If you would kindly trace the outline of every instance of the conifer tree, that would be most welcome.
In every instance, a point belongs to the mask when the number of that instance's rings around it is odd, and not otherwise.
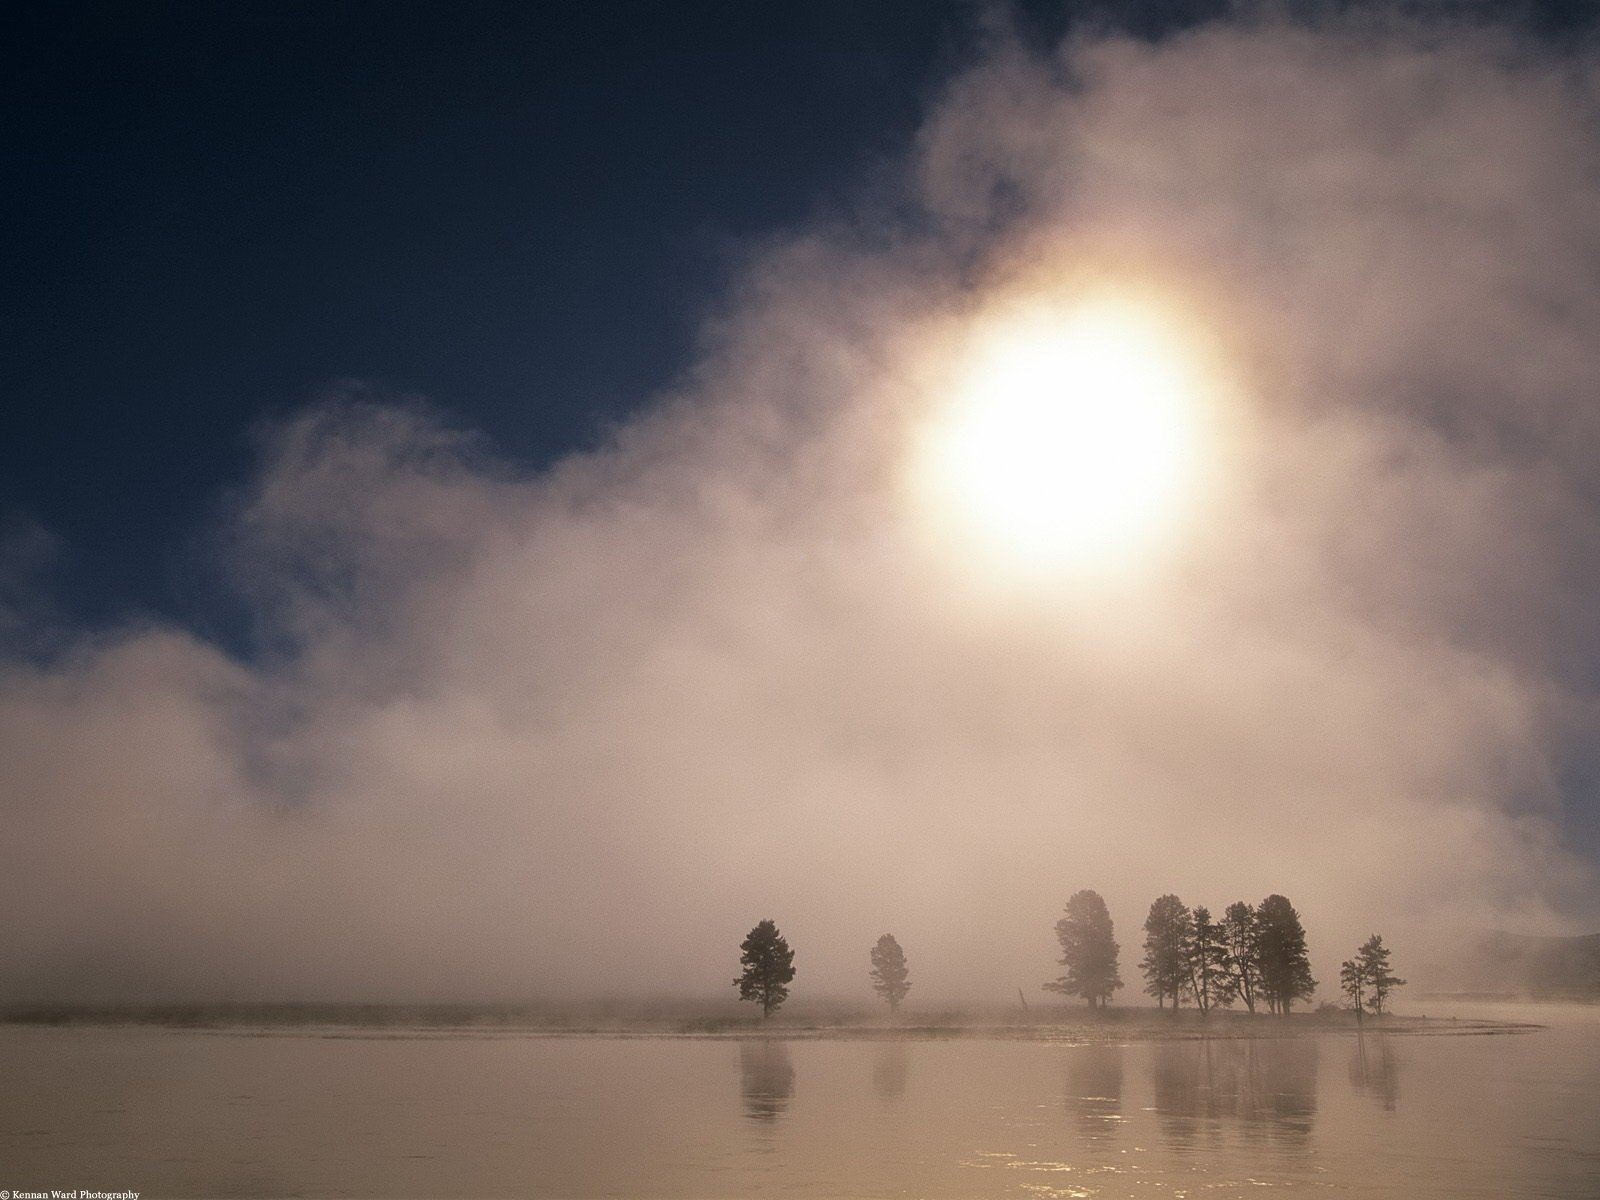
[[[1271,1011],[1287,1016],[1295,999],[1308,999],[1314,994],[1316,983],[1311,974],[1305,933],[1298,914],[1286,897],[1275,894],[1267,897],[1256,910],[1256,937],[1262,994],[1267,998]]]
[[[732,982],[739,990],[740,1000],[748,1000],[761,1004],[764,1019],[780,1006],[788,996],[788,984],[794,979],[793,952],[770,918],[759,922],[741,944],[740,962],[744,971]]]
[[[1181,994],[1190,980],[1188,959],[1189,943],[1192,936],[1192,914],[1176,895],[1166,894],[1152,902],[1145,924],[1145,955],[1140,964],[1146,979],[1145,991],[1157,999],[1159,1007],[1164,1007],[1166,998],[1171,997],[1174,1008],[1178,1007]]]
[[[1202,1014],[1208,1013],[1213,1006],[1225,1006],[1231,1001],[1233,990],[1222,926],[1212,921],[1208,907],[1198,905],[1192,913],[1192,931],[1187,950],[1188,985]]]
[[[1064,916],[1056,923],[1056,933],[1064,955],[1059,961],[1068,969],[1062,978],[1043,984],[1045,990],[1083,997],[1091,1008],[1104,1008],[1113,990],[1123,986],[1118,970],[1119,947],[1114,938],[1113,923],[1104,901],[1096,891],[1082,889],[1068,900]]]
[[[1358,1022],[1362,1020],[1365,986],[1365,973],[1358,961],[1348,959],[1341,962],[1340,977],[1341,990],[1350,1000]]]
[[[1379,1016],[1384,1012],[1384,1004],[1390,992],[1396,988],[1404,985],[1406,981],[1393,974],[1390,965],[1390,950],[1384,946],[1381,935],[1373,934],[1358,950],[1356,962],[1362,976],[1367,993],[1370,1011]]]
[[[1223,951],[1222,956],[1226,967],[1230,993],[1240,999],[1252,1015],[1256,1010],[1256,1003],[1260,990],[1260,962],[1255,909],[1247,902],[1239,901],[1228,906],[1220,926]]]
[[[872,968],[870,972],[874,990],[886,1000],[892,1012],[897,1012],[899,1005],[909,991],[908,968],[903,950],[892,934],[885,934],[880,937],[870,953]]]

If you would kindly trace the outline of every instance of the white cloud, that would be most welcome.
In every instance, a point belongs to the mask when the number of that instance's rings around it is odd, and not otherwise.
[[[1556,762],[1591,710],[1583,670],[1595,648],[1594,380],[1600,373],[1594,65],[1493,31],[1348,20],[1318,26],[1226,21],[1159,43],[1083,37],[1046,62],[1004,44],[949,86],[907,160],[900,203],[917,217],[809,230],[761,256],[712,328],[695,378],[595,452],[528,479],[415,409],[333,404],[284,425],[229,526],[229,563],[277,650],[244,666],[178,629],[138,629],[85,641],[49,667],[12,665],[0,683],[6,989],[19,994],[466,995],[730,990],[738,939],[758,917],[775,916],[798,950],[799,989],[864,993],[867,948],[887,928],[906,946],[921,995],[1005,996],[1053,975],[1051,925],[1066,894],[1088,885],[1106,893],[1128,952],[1148,900],[1167,889],[1213,907],[1279,890],[1300,904],[1323,976],[1369,926],[1413,932],[1426,920],[1543,920],[1593,904],[1589,874],[1560,850]],[[1241,409],[1228,486],[1171,562],[1114,595],[1067,581],[1012,595],[909,537],[895,481],[907,426],[935,393],[952,339],[994,295],[1112,283],[1159,288],[1223,346]]]

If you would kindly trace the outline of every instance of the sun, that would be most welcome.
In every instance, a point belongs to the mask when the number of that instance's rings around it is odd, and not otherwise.
[[[1211,387],[1203,359],[1179,322],[1155,305],[1105,297],[1068,305],[1035,303],[979,321],[962,352],[951,385],[921,431],[912,472],[923,503],[943,534],[958,533],[1003,557],[1009,564],[1033,570],[1111,571],[1139,560],[1182,523],[1201,479]]]

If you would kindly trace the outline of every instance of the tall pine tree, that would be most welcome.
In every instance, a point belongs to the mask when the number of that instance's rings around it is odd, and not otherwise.
[[[1255,909],[1246,902],[1238,901],[1228,906],[1220,926],[1224,960],[1231,994],[1241,999],[1249,1012],[1254,1014],[1261,987],[1260,960]]]
[[[1341,989],[1350,1000],[1357,1017],[1358,1025],[1361,1020],[1364,1006],[1365,973],[1358,961],[1348,959],[1341,963],[1340,972]]]
[[[1226,1005],[1231,1001],[1233,991],[1222,927],[1213,921],[1208,907],[1198,906],[1193,910],[1191,935],[1187,949],[1188,985],[1202,1014],[1208,1013],[1213,1006]]]
[[[759,922],[740,945],[742,974],[733,981],[742,999],[760,1003],[764,1019],[780,1006],[788,996],[788,984],[795,978],[794,954],[772,920],[766,919]]]
[[[870,953],[872,968],[870,972],[874,990],[887,1002],[892,1013],[896,1011],[910,989],[909,974],[904,952],[895,938],[890,934],[885,934],[880,937]]]
[[[1140,964],[1146,979],[1145,991],[1157,999],[1159,1007],[1164,1007],[1166,998],[1171,997],[1174,1008],[1178,1007],[1180,998],[1190,979],[1188,960],[1189,942],[1192,935],[1192,913],[1176,895],[1166,894],[1152,902],[1145,924],[1145,955]]]
[[[1375,933],[1358,950],[1356,963],[1362,975],[1368,997],[1369,1008],[1376,1015],[1382,1015],[1389,993],[1407,982],[1392,973],[1390,962],[1391,951],[1383,945],[1383,938]]]
[[[1060,961],[1067,969],[1065,976],[1043,985],[1046,990],[1084,998],[1091,1008],[1104,1008],[1113,990],[1122,986],[1118,968],[1119,945],[1115,942],[1112,920],[1104,901],[1096,891],[1082,889],[1068,900],[1064,916],[1057,921],[1055,929],[1063,954]]]
[[[1262,991],[1272,1011],[1281,1014],[1289,1013],[1295,999],[1309,999],[1315,992],[1316,982],[1311,974],[1305,933],[1298,914],[1286,897],[1275,894],[1264,899],[1256,912],[1256,934]]]

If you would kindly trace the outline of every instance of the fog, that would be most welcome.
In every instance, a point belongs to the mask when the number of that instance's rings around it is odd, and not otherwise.
[[[1046,56],[997,31],[937,93],[914,144],[813,221],[758,248],[706,317],[694,368],[595,449],[532,472],[425,404],[336,395],[263,433],[261,461],[214,531],[217,570],[252,617],[261,650],[244,661],[190,630],[151,621],[69,634],[46,656],[32,637],[0,676],[2,998],[727,995],[743,933],[772,916],[796,949],[794,995],[866,995],[867,950],[887,930],[906,947],[918,1002],[1008,998],[1059,973],[1051,927],[1072,890],[1101,890],[1116,920],[1131,998],[1144,909],[1162,891],[1213,907],[1283,891],[1301,910],[1324,995],[1359,938],[1383,930],[1402,974],[1435,930],[1473,924],[1556,932],[1595,919],[1593,870],[1563,846],[1563,761],[1594,730],[1600,345],[1600,76],[1593,58],[1492,29],[1352,16],[1314,24],[1240,17],[1155,43],[1081,34]],[[1160,296],[1206,346],[1228,401],[1209,486],[1159,553],[1120,574],[1015,572],[931,520],[904,485],[908,439],[939,401],[974,323],[1010,298],[1108,289]],[[7,585],[0,629],[49,607]]]

